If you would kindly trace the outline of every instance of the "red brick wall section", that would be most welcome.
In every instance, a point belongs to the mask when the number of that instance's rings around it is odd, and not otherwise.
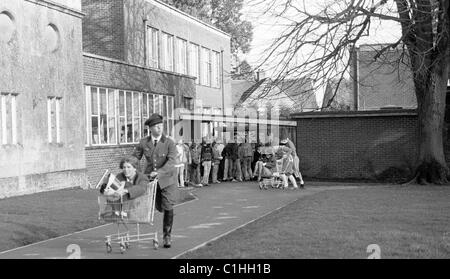
[[[158,94],[175,95],[175,107],[182,107],[183,97],[191,97],[195,98],[196,94],[194,80],[191,78],[150,69],[120,63],[85,55],[83,59],[84,69],[83,76],[85,85],[99,86],[116,89],[133,90],[141,92],[153,93]]]
[[[133,153],[134,146],[121,146],[119,147],[90,147],[86,149],[86,158],[87,178],[89,183],[91,187],[95,187],[97,183],[106,169],[108,169],[112,172],[116,174],[120,172],[119,165],[122,158],[129,156]],[[145,159],[142,159],[141,164],[141,169],[143,170],[145,163]]]
[[[300,168],[303,174],[310,177],[333,179],[377,179],[393,169],[408,173],[415,163],[417,151],[416,140],[417,136],[417,115],[399,115],[397,116],[363,116],[353,117],[297,118],[297,149],[300,159]]]
[[[82,24],[83,28],[83,51],[115,59],[124,60],[124,45],[123,0],[82,0],[82,12],[85,13]]]

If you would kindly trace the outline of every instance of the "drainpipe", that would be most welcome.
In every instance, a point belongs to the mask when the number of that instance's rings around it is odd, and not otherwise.
[[[358,48],[354,47],[352,51],[353,53],[353,78],[354,104],[354,108],[357,112],[359,109],[359,63],[359,59]]]
[[[222,114],[225,115],[225,109],[224,92],[224,62],[224,51],[222,47],[221,49],[221,80],[222,98]]]

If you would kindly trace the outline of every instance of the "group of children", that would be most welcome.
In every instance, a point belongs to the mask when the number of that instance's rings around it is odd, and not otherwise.
[[[276,160],[282,159],[283,165],[283,176],[284,186],[287,187],[289,180],[295,188],[298,188],[294,176],[299,180],[301,189],[304,185],[301,174],[298,168],[298,157],[293,143],[288,139],[281,141],[279,146],[276,150],[269,144],[263,145],[250,143],[247,137],[243,143],[238,144],[235,139],[230,141],[224,145],[220,139],[213,141],[209,138],[204,137],[200,145],[194,142],[190,144],[184,143],[182,139],[178,140],[177,144],[178,158],[177,156],[178,182],[179,187],[185,187],[189,186],[200,187],[207,186],[211,183],[215,184],[222,183],[219,181],[249,181],[254,179],[260,181],[262,177],[269,176],[276,171]]]

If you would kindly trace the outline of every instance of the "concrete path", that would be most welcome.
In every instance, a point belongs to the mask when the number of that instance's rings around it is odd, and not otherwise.
[[[111,254],[106,253],[104,239],[105,235],[117,232],[117,224],[108,224],[79,232],[44,241],[0,253],[0,258],[43,258],[47,259],[54,258],[67,258],[72,256],[82,258],[144,258],[148,259],[175,258],[189,251],[197,248],[228,233],[303,197],[328,190],[354,189],[356,186],[335,186],[331,187],[319,186],[308,187],[304,190],[282,190],[272,189],[260,191],[255,181],[246,183],[224,183],[194,190],[193,194],[197,199],[178,205],[175,209],[174,225],[172,235],[172,248],[168,249],[162,248],[155,250],[150,242],[138,243],[131,243],[131,248],[121,255],[119,245],[113,245],[113,250]],[[154,225],[141,227],[141,232],[158,232],[159,240],[162,244],[162,214],[156,213]]]

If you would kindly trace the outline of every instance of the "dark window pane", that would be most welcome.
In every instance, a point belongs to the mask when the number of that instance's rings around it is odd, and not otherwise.
[[[123,91],[119,91],[119,115],[121,116],[125,116],[125,96]]]
[[[98,99],[97,88],[91,88],[91,114],[94,115],[98,115]]]

